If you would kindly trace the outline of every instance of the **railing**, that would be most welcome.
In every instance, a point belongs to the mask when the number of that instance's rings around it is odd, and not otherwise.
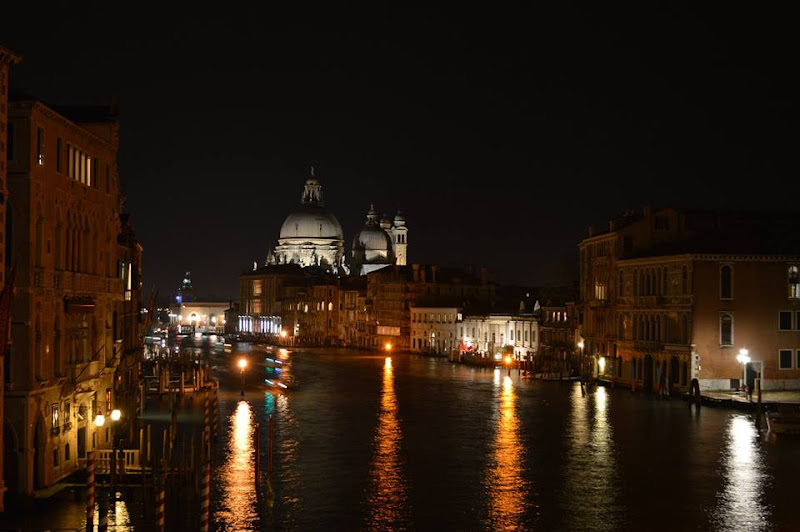
[[[117,449],[117,470],[119,474],[141,472],[142,468],[140,460],[140,453],[138,449]],[[95,452],[95,470],[96,474],[110,474],[111,470],[111,461],[112,449],[97,449]]]

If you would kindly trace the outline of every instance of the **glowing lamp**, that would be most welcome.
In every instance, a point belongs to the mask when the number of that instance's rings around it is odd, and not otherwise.
[[[598,363],[599,368],[601,373],[604,373],[605,371],[606,362],[605,357],[600,357]]]
[[[114,409],[111,413],[111,417],[112,421],[118,421],[121,417],[121,411],[118,409]]]
[[[385,350],[387,351],[391,351],[393,346],[392,345],[391,343],[387,342],[385,345]]]
[[[105,421],[105,416],[101,414],[97,414],[94,420],[96,426],[100,427],[104,425]]]
[[[243,358],[239,360],[238,365],[243,371],[246,368],[247,364],[247,360]]]

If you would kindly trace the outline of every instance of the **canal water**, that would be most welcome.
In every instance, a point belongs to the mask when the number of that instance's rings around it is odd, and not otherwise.
[[[220,398],[220,414],[224,421],[213,488],[213,521],[217,530],[295,529],[300,530],[444,529],[449,530],[800,530],[797,500],[800,492],[800,442],[758,436],[751,415],[733,410],[705,407],[698,411],[680,399],[661,400],[620,388],[597,387],[584,396],[578,383],[529,381],[507,371],[479,369],[418,356],[331,350],[300,350],[290,353],[291,387],[281,393],[248,391],[243,399],[233,384]],[[269,415],[274,415],[273,475],[258,495],[253,489],[253,430],[259,424],[262,442],[268,442]],[[247,348],[246,356],[258,361],[259,350]],[[262,470],[267,470],[266,448],[262,447]]]
[[[226,352],[212,355],[220,381],[219,428],[211,486],[211,530],[721,530],[800,530],[800,441],[777,439],[757,432],[750,414],[724,408],[704,407],[699,411],[680,399],[664,400],[618,388],[595,387],[584,396],[578,383],[529,381],[512,372],[474,368],[420,356],[335,350],[293,350],[284,356],[281,376],[270,370],[266,359],[277,360],[275,351],[240,343]],[[153,505],[139,500],[150,496],[134,488],[121,492],[110,530],[151,530]],[[38,518],[56,529],[82,517],[82,496],[44,504]],[[172,529],[180,529],[180,522],[196,523],[199,512],[183,506],[190,516],[167,515]],[[255,467],[256,432],[260,439],[260,482],[256,488]],[[244,356],[248,361],[244,395],[237,361]],[[273,472],[269,474],[269,417],[272,421]],[[266,381],[288,383],[287,389],[270,386]]]

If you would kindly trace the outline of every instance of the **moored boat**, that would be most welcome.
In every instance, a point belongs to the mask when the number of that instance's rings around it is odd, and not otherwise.
[[[787,405],[781,405],[777,412],[766,412],[766,418],[769,430],[772,433],[783,436],[800,437],[800,413],[795,409]]]

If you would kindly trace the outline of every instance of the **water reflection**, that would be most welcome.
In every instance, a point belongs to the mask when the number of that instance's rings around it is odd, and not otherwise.
[[[230,419],[229,428],[228,457],[226,463],[221,467],[220,474],[222,485],[222,496],[220,502],[221,509],[216,514],[218,522],[224,529],[239,530],[256,530],[257,522],[257,498],[254,486],[254,468],[253,461],[254,457],[252,412],[249,404],[245,401],[240,401]]]
[[[722,491],[718,496],[718,504],[711,518],[715,526],[719,525],[725,530],[763,530],[768,528],[770,513],[769,508],[762,501],[766,480],[762,450],[756,443],[757,432],[752,421],[744,415],[738,415],[731,418],[725,438],[726,445],[721,459],[723,468],[724,484]],[[723,522],[717,524],[717,519]]]
[[[502,385],[498,407],[497,426],[493,448],[486,480],[486,487],[490,497],[489,518],[490,527],[495,530],[504,529],[516,529],[520,527],[522,515],[525,509],[525,497],[528,491],[527,484],[522,475],[522,457],[524,453],[520,441],[520,423],[516,409],[516,395],[511,378],[505,375],[502,379]],[[495,371],[495,385],[499,386],[500,380],[499,371]]]
[[[618,527],[619,516],[617,512],[618,496],[618,470],[614,454],[613,431],[608,408],[609,394],[605,387],[599,386],[585,396],[579,386],[574,386],[571,396],[571,416],[567,434],[566,467],[563,514],[567,517],[570,529],[614,530]],[[574,501],[581,501],[581,505],[575,505]]]
[[[397,413],[397,402],[395,392],[392,359],[387,357],[384,365],[381,404],[375,441],[375,453],[370,467],[371,491],[368,503],[369,508],[368,521],[369,529],[396,529],[403,524],[406,505],[405,483],[399,450],[402,436]]]

